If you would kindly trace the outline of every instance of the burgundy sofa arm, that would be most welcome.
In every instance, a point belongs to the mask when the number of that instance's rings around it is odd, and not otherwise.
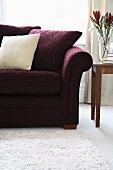
[[[82,75],[83,72],[88,70],[91,68],[92,64],[92,59],[91,55],[80,48],[76,46],[74,46],[71,48],[66,52],[64,60],[61,75],[62,73],[62,90],[61,94],[62,100],[62,120],[64,125],[66,124],[68,125],[73,124],[77,125],[79,121],[79,91],[80,83]]]

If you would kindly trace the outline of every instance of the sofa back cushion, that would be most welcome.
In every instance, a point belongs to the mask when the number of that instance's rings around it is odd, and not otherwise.
[[[34,29],[30,31],[30,34],[35,34],[40,33],[40,39],[35,53],[33,62],[32,67],[32,69],[39,70],[45,70],[59,72],[61,68],[63,61],[64,56],[66,51],[77,41],[82,34],[81,32],[77,31],[66,31],[48,30],[42,30]]]
[[[19,26],[21,27],[17,26],[14,26],[10,25],[0,24],[0,46],[1,44],[1,43],[3,36],[7,36],[22,35],[29,34],[29,31],[33,29],[41,29],[41,27],[39,26]]]

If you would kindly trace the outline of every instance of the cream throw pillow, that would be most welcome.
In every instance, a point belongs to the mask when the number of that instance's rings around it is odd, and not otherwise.
[[[31,67],[34,55],[37,45],[38,42],[40,37],[40,34],[29,34],[29,35],[5,36],[3,38],[0,50],[0,69],[13,69],[30,70],[31,68]]]

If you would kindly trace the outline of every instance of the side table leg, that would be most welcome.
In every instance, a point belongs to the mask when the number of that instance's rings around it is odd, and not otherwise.
[[[94,120],[95,116],[95,74],[93,70],[93,67],[92,70],[92,78],[91,91],[91,120]]]
[[[100,127],[100,108],[101,94],[101,68],[97,68],[96,77],[96,127]]]

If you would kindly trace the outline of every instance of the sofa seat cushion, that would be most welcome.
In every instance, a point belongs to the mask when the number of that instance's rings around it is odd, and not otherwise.
[[[58,73],[47,71],[38,71],[32,70],[28,71],[24,70],[0,70],[0,95],[56,95],[60,93],[61,89],[61,75]]]
[[[13,109],[11,108],[18,109],[16,108],[21,109],[35,109],[37,108],[42,109],[46,109],[59,108],[60,111],[61,105],[61,98],[58,96],[37,96],[33,95],[35,96],[0,96],[0,108],[2,109]],[[33,102],[33,106],[32,104]],[[6,107],[7,104],[7,108]],[[47,113],[47,110],[46,111]]]

